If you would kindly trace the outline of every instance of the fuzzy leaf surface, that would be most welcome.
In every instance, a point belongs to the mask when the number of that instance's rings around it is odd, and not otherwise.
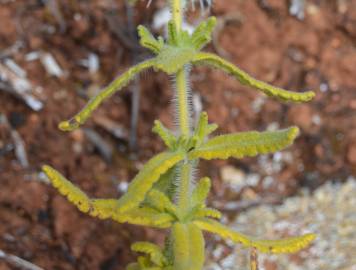
[[[174,219],[170,214],[162,213],[151,208],[147,207],[142,207],[140,208],[135,208],[128,211],[124,213],[117,212],[112,218],[114,220],[120,223],[126,223],[143,226],[161,228],[169,228]]]
[[[201,229],[218,235],[225,239],[229,239],[246,247],[254,247],[259,251],[263,253],[293,253],[298,251],[308,246],[315,238],[315,234],[307,234],[300,236],[296,237],[292,237],[279,240],[261,240],[239,233],[232,230],[218,222],[214,220],[205,218],[207,219],[197,220],[193,222]]]
[[[143,208],[135,208],[122,214],[120,211],[120,207],[119,200],[115,199],[91,199],[80,189],[74,185],[56,170],[51,167],[46,165],[47,166],[43,166],[43,170],[55,188],[81,211],[95,217],[102,219],[106,219],[110,218],[120,223],[126,223],[162,228],[169,227],[174,218],[170,214],[162,213],[149,207]]]
[[[131,247],[132,250],[138,252],[145,253],[149,255],[151,261],[156,265],[161,267],[168,263],[162,252],[160,247],[152,243],[146,242],[135,242]]]
[[[174,263],[173,270],[185,270],[190,269],[195,270],[202,269],[204,263],[205,255],[205,244],[202,232],[197,226],[191,223],[175,223],[172,228],[173,251],[174,257]]]
[[[160,52],[155,59],[155,68],[161,70],[169,75],[176,73],[181,69],[187,64],[188,64],[193,60],[196,55],[195,49],[188,46],[186,47],[164,46]]]
[[[200,205],[205,205],[205,201],[209,193],[211,186],[211,181],[208,177],[204,177],[198,182],[192,193],[191,199],[191,203],[193,207]]]
[[[235,134],[231,134],[218,136],[211,139],[204,144],[189,153],[189,158],[193,159],[200,158],[209,160],[212,159],[226,159],[230,157],[238,158],[242,158],[247,156],[252,157],[261,154],[265,154],[279,151],[292,144],[292,143],[299,133],[299,129],[296,127],[292,127],[284,130],[261,132],[251,131],[253,132],[243,132]]]
[[[214,54],[208,53],[198,53],[193,61],[194,64],[204,64],[212,66],[222,70],[233,76],[244,85],[246,85],[259,90],[271,97],[277,98],[283,101],[304,102],[310,101],[315,95],[314,91],[302,92],[294,92],[290,91],[277,87],[271,85],[262,81],[258,80],[254,78],[231,63],[218,56]]]
[[[200,50],[211,41],[212,37],[212,33],[214,28],[216,24],[216,19],[215,17],[211,17],[204,21],[197,26],[191,37],[191,41],[196,49]]]
[[[56,189],[72,203],[81,211],[87,214],[92,208],[91,200],[89,198],[83,191],[74,185],[69,181],[66,178],[53,168],[47,165],[46,165],[41,168]]]
[[[153,189],[148,192],[146,200],[149,206],[161,212],[167,212],[173,215],[173,216],[177,216],[177,209],[176,205],[172,203],[170,199],[163,193],[153,188]]]
[[[160,122],[161,121],[155,120],[153,129],[151,130],[155,133],[162,139],[165,144],[169,149],[173,149],[177,140],[173,133]]]
[[[96,108],[104,101],[111,96],[116,92],[124,87],[139,73],[149,68],[153,67],[155,61],[152,59],[145,61],[130,68],[125,72],[117,78],[90,100],[82,110],[72,118],[70,120],[64,121],[59,124],[59,128],[63,131],[71,131],[77,128],[81,125],[85,123],[86,121],[91,115]]]
[[[163,39],[155,39],[149,30],[145,27],[141,25],[139,25],[138,28],[138,34],[140,38],[140,45],[150,50],[156,54],[158,54],[162,48],[164,44],[164,43]]]
[[[148,161],[132,181],[129,186],[127,192],[119,199],[120,211],[124,212],[136,207],[145,199],[145,195],[160,178],[160,176],[166,173],[169,169],[175,165],[180,161],[184,159],[184,153],[178,151],[176,152],[164,152],[155,156]]]

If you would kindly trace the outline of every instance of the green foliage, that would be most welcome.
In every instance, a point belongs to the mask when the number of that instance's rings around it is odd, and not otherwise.
[[[230,157],[238,158],[242,158],[247,156],[251,157],[262,154],[272,153],[283,149],[290,145],[297,136],[300,130],[296,127],[292,127],[288,129],[270,132],[258,132],[254,131],[250,132],[245,132],[234,134],[223,135],[215,137],[195,149],[189,153],[189,158],[193,159],[198,158],[203,158],[208,160],[217,158],[222,159],[226,159]]]
[[[243,84],[251,87],[261,91],[267,95],[271,97],[277,98],[283,101],[304,102],[309,101],[315,96],[314,92],[310,91],[302,93],[298,93],[285,90],[268,84],[262,81],[259,81],[237,67],[216,55],[209,53],[198,53],[193,61],[193,64],[197,64],[208,65],[212,66],[224,71],[233,76]]]
[[[137,27],[141,45],[154,53],[155,57],[130,68],[94,97],[88,103],[79,113],[69,120],[60,123],[59,128],[65,131],[70,131],[82,125],[102,102],[129,83],[135,76],[147,69],[161,70],[169,75],[174,74],[176,78],[177,116],[180,131],[172,131],[165,127],[160,121],[156,120],[152,131],[162,139],[168,150],[155,156],[149,160],[131,182],[127,191],[120,199],[92,199],[53,168],[45,165],[43,169],[55,188],[81,211],[102,219],[112,219],[120,223],[127,223],[158,228],[170,228],[170,234],[163,249],[153,243],[141,242],[132,245],[132,250],[146,255],[138,257],[137,263],[130,264],[126,269],[133,270],[199,270],[203,268],[204,260],[204,242],[203,231],[210,232],[263,253],[291,253],[307,247],[316,236],[310,234],[278,240],[261,240],[233,231],[219,222],[221,214],[218,210],[207,207],[206,201],[211,187],[211,179],[204,177],[194,185],[193,172],[200,159],[220,159],[248,157],[280,151],[292,144],[300,130],[296,127],[275,131],[259,132],[255,131],[209,137],[219,127],[215,124],[209,124],[207,112],[202,112],[193,130],[189,118],[190,105],[188,101],[188,75],[191,65],[207,65],[221,70],[231,75],[243,84],[261,91],[267,95],[284,101],[303,102],[311,100],[314,96],[314,92],[291,92],[255,79],[237,67],[214,54],[201,52],[202,48],[210,42],[216,19],[212,17],[201,23],[191,35],[181,29],[183,0],[169,0],[173,17],[168,24],[168,37],[166,41],[161,37],[156,38],[143,26]],[[251,267],[257,269],[257,264],[253,263]]]
[[[292,253],[300,250],[311,244],[309,243],[315,239],[315,234],[306,234],[301,236],[282,239],[280,240],[261,240],[233,231],[220,223],[214,220],[208,219],[203,219],[197,220],[193,222],[201,229],[218,235],[225,239],[229,239],[246,247],[252,247],[263,253]]]
[[[195,225],[191,223],[182,223],[178,222],[173,225],[172,230],[172,234],[173,250],[174,258],[173,269],[175,270],[198,269],[202,269],[204,261],[204,239],[201,230]]]

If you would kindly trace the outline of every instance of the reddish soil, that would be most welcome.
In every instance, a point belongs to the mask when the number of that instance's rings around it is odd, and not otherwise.
[[[27,76],[33,85],[42,87],[41,95],[36,94],[46,105],[40,112],[31,111],[23,102],[0,90],[0,113],[6,115],[11,125],[23,138],[30,165],[26,170],[20,166],[13,151],[6,151],[6,147],[12,144],[9,127],[0,124],[0,250],[16,255],[46,269],[121,269],[136,256],[128,249],[133,241],[146,239],[162,242],[161,234],[154,230],[97,220],[80,213],[51,187],[41,182],[39,173],[41,165],[49,163],[94,197],[119,197],[118,184],[133,177],[141,163],[162,149],[164,145],[150,132],[154,119],[159,119],[168,124],[171,120],[171,91],[168,79],[162,74],[149,73],[142,76],[140,85],[142,93],[138,126],[138,152],[130,156],[127,139],[117,140],[91,119],[85,126],[97,131],[114,149],[112,161],[106,162],[81,130],[71,133],[64,133],[55,128],[60,120],[67,119],[80,109],[97,88],[103,86],[130,65],[134,54],[145,55],[146,52],[133,51],[131,45],[123,42],[108,24],[109,19],[117,19],[116,30],[126,33],[124,1],[60,1],[61,15],[56,15],[40,1],[0,1],[0,52],[20,40],[25,45],[10,57],[27,72]],[[290,196],[304,186],[313,189],[328,180],[343,181],[350,175],[356,175],[356,1],[308,1],[305,18],[301,21],[288,14],[288,1],[240,1],[218,0],[211,13],[221,18],[231,15],[242,20],[226,24],[219,34],[219,46],[225,50],[230,60],[259,79],[293,90],[316,89],[316,99],[307,105],[282,104],[267,98],[256,111],[252,106],[262,95],[245,87],[218,71],[202,68],[194,69],[193,89],[201,95],[203,107],[208,111],[211,121],[220,124],[219,133],[252,130],[264,130],[272,123],[278,123],[280,127],[298,125],[302,132],[295,145],[289,149],[293,157],[293,162],[274,175],[275,183],[267,190],[260,184],[252,191],[263,195]],[[238,166],[245,171],[265,174],[256,163],[257,159],[202,163],[202,171],[214,180],[214,190],[218,200],[239,199],[240,194],[225,195],[219,176],[219,167],[228,163]],[[116,95],[97,111],[97,116],[105,117],[129,129],[131,102],[130,92],[126,90]],[[52,54],[66,73],[61,79],[48,75],[40,61],[26,61],[25,56],[32,51],[46,51]],[[159,4],[146,8],[144,3],[140,3],[135,12],[135,23],[148,23]],[[100,70],[94,74],[77,64],[92,51],[100,58]],[[16,269],[12,266],[0,260],[0,269]],[[213,51],[215,47],[211,46],[207,49]]]

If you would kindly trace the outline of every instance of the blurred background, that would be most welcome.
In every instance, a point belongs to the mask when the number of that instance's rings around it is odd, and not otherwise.
[[[164,25],[169,17],[164,1],[138,1],[134,7],[121,0],[0,0],[0,269],[94,269],[107,270],[122,269],[137,256],[129,250],[131,242],[147,239],[162,244],[165,232],[90,218],[79,212],[50,186],[40,170],[42,164],[50,164],[94,197],[110,198],[120,196],[144,162],[163,148],[163,144],[151,131],[153,120],[159,119],[171,128],[174,121],[170,78],[161,73],[145,73],[99,108],[94,115],[82,128],[70,133],[63,133],[56,128],[59,122],[72,116],[98,91],[131,65],[150,56],[149,52],[139,47],[135,30],[138,24],[144,24],[157,34],[164,34]],[[308,104],[282,104],[240,84],[219,71],[201,67],[193,69],[192,81],[194,113],[207,110],[211,121],[220,125],[216,134],[252,130],[274,130],[294,125],[301,127],[301,134],[294,145],[282,152],[248,159],[200,163],[199,176],[210,176],[213,181],[213,190],[208,203],[224,212],[224,222],[239,230],[253,235],[274,238],[308,232],[318,233],[318,237],[312,247],[295,255],[260,256],[261,269],[356,270],[356,226],[356,0],[215,0],[211,8],[208,1],[196,1],[196,7],[187,16],[187,27],[191,29],[211,13],[219,19],[211,45],[207,49],[233,62],[257,78],[281,87],[296,91],[316,90],[316,98]],[[207,236],[207,270],[247,269],[247,256],[241,247]]]

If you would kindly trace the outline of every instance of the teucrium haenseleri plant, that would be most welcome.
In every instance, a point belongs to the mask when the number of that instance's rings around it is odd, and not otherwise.
[[[168,37],[166,41],[161,37],[156,39],[144,26],[138,26],[140,44],[153,52],[156,56],[129,69],[87,103],[84,109],[68,121],[60,122],[59,129],[69,131],[77,128],[87,120],[95,109],[106,99],[125,86],[139,73],[150,68],[175,76],[174,90],[177,108],[176,112],[179,125],[178,133],[165,128],[160,121],[155,121],[153,131],[160,136],[168,149],[150,159],[132,181],[127,192],[119,199],[92,199],[66,179],[58,172],[50,166],[43,166],[44,171],[55,187],[82,211],[92,216],[104,219],[110,218],[118,222],[168,229],[169,233],[164,248],[151,243],[141,242],[132,245],[132,249],[147,255],[138,258],[138,262],[129,265],[127,269],[150,269],[199,270],[203,268],[205,254],[203,231],[213,233],[252,249],[254,255],[256,251],[267,253],[286,253],[295,252],[307,246],[316,236],[310,234],[279,240],[260,240],[234,231],[218,222],[222,214],[215,209],[209,208],[205,202],[211,186],[210,179],[206,177],[195,183],[191,172],[197,167],[199,159],[215,159],[240,158],[279,151],[292,144],[299,131],[297,127],[271,132],[248,132],[208,137],[218,126],[208,123],[208,117],[205,112],[201,113],[198,123],[193,128],[190,116],[189,89],[189,75],[192,65],[207,65],[224,71],[234,77],[243,84],[261,91],[267,95],[284,101],[305,102],[315,97],[313,92],[298,93],[281,89],[255,79],[232,64],[214,54],[202,52],[201,49],[210,42],[216,20],[213,16],[201,23],[191,35],[182,29],[183,12],[185,3],[181,0],[170,0],[172,18],[168,25]],[[251,269],[256,268],[256,263],[251,263]]]

